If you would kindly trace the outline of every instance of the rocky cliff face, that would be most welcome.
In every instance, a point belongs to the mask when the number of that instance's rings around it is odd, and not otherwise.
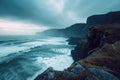
[[[93,27],[89,27],[89,30],[87,39],[85,39],[77,37],[72,37],[68,39],[70,40],[68,40],[70,45],[75,45],[75,44],[77,45],[74,50],[71,51],[71,55],[72,55],[74,61],[77,61],[84,58],[89,55],[93,50],[94,52],[94,49],[101,47],[106,43],[114,43],[116,41],[120,40],[120,34],[117,33],[120,33],[119,25],[120,26],[117,22],[117,24],[113,24],[99,25]]]
[[[69,67],[66,70],[62,71],[57,71],[51,68],[50,68],[44,72],[40,75],[37,76],[35,80],[119,80],[120,78],[120,42],[120,26],[119,17],[117,18],[113,18],[113,17],[111,18],[117,21],[112,21],[112,23],[107,22],[106,21],[104,25],[95,25],[94,27],[90,27],[89,30],[89,35],[88,35],[86,40],[84,40],[80,38],[72,38],[70,39],[73,45],[77,45],[74,50],[71,51],[71,54],[75,62]],[[109,13],[106,15],[112,15],[112,17],[114,13]],[[101,21],[99,22],[99,21],[94,24],[96,24],[100,23]],[[119,12],[115,13],[118,14],[117,17]],[[91,24],[93,25],[92,21],[91,23]],[[75,43],[72,42],[73,41],[75,41]],[[91,18],[90,22],[92,20]],[[107,24],[108,23],[110,24]],[[78,39],[80,40],[77,40]]]
[[[111,24],[107,25],[97,26],[91,28],[90,31],[91,34],[89,36],[87,45],[91,48],[89,48],[87,57],[85,57],[78,61],[74,63],[67,69],[63,71],[56,71],[51,68],[52,69],[49,69],[42,74],[38,76],[35,80],[119,80],[120,78],[120,57],[119,59],[120,53],[120,24]],[[78,53],[80,48],[81,50],[81,47],[78,47]],[[79,55],[81,57],[82,55],[83,54]]]
[[[87,39],[87,43],[86,41],[81,41],[81,38],[80,40],[78,39],[80,41],[76,41],[79,42],[75,45],[77,45],[74,50],[71,51],[71,54],[75,62],[76,61],[77,61],[84,58],[90,54],[91,54],[91,52],[97,49],[102,47],[105,43],[109,43],[110,44],[120,40],[120,33],[119,35],[120,31],[120,24],[107,24],[105,25],[100,25],[92,27],[89,29],[89,34]],[[74,42],[73,40],[72,44]]]

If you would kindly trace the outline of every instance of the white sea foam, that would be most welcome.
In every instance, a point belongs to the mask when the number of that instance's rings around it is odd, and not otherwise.
[[[21,51],[25,50],[29,49],[28,48],[21,46],[23,47],[15,46],[3,46],[5,47],[0,47],[0,57],[7,56],[9,54]]]
[[[70,66],[73,62],[73,60],[70,56],[66,55],[59,55],[61,56],[56,56],[51,58],[47,57],[47,58],[38,57],[36,61],[39,63],[43,63],[47,65],[48,67],[52,67],[56,70],[60,70],[61,71],[65,69]]]
[[[51,38],[49,39],[39,39],[32,41],[27,42],[25,43],[14,45],[8,45],[2,46],[1,44],[0,49],[0,57],[7,56],[7,55],[15,53],[20,51],[24,52],[32,48],[43,45],[50,45],[48,44],[55,45],[61,45],[66,43],[65,40],[65,38]],[[42,41],[41,42],[41,40],[42,40]],[[64,42],[61,42],[62,41]]]
[[[50,50],[53,51],[57,53],[62,53],[63,54],[70,55],[71,51],[71,49],[67,48],[54,48]]]

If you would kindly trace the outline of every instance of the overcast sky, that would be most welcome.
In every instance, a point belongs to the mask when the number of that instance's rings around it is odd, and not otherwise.
[[[19,35],[22,31],[22,34],[26,33],[24,32],[24,28],[26,30],[28,29],[28,34],[30,33],[32,34],[39,31],[39,30],[41,31],[48,28],[61,28],[69,26],[75,23],[86,22],[87,17],[91,15],[97,14],[101,14],[106,13],[112,11],[119,11],[120,9],[120,0],[0,0],[0,34],[7,34],[11,33],[12,34],[18,32]],[[16,25],[13,27],[14,23]],[[29,32],[29,30],[30,30],[32,31]],[[24,27],[23,26],[24,24]],[[20,30],[17,30],[18,29]]]

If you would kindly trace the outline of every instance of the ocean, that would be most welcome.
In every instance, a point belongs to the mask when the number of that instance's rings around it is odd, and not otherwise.
[[[54,37],[50,38],[34,38],[28,39],[30,38],[25,39],[21,38],[20,39],[16,38],[12,39],[7,40],[9,39],[0,38],[0,80],[34,80],[35,77],[40,74],[44,71],[49,67],[53,67],[55,70],[59,70],[61,71],[65,69],[70,66],[73,62],[73,60],[70,54],[72,49],[74,48],[74,46],[70,46],[66,41],[66,38],[60,37]]]

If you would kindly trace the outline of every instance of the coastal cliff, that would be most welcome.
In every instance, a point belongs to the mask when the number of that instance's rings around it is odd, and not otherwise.
[[[85,28],[86,30],[86,24],[84,23],[77,23],[75,24],[74,24],[68,27],[61,29],[49,29],[45,31],[41,32],[38,33],[39,36],[44,36],[57,37],[65,37],[70,38],[68,37],[75,36],[73,37],[77,36],[75,37],[82,36],[80,37],[84,36],[86,36],[81,33],[86,33]]]
[[[116,13],[117,13],[118,18],[116,17],[114,18],[110,16],[106,17],[109,19],[111,19],[113,20],[111,24],[111,21],[107,22],[102,22],[100,21],[103,17],[99,20],[99,17],[98,19],[99,21],[95,23],[97,25],[94,25],[94,21],[96,21],[93,17],[95,17],[94,15],[92,18],[90,17],[88,18],[88,22],[86,22],[93,26],[91,26],[87,29],[89,29],[87,38],[86,39],[76,38],[72,38],[67,41],[71,41],[69,44],[76,45],[75,49],[71,51],[71,54],[74,60],[74,63],[69,67],[66,70],[62,71],[57,71],[52,68],[49,68],[44,72],[36,77],[35,80],[119,80],[120,78],[120,41],[120,22],[119,16],[120,18],[120,13],[118,12],[112,12],[105,15],[103,16],[109,15],[116,15]],[[93,22],[91,22],[91,21],[93,18]],[[74,44],[72,41],[75,41]],[[100,15],[102,16],[104,15]],[[104,24],[101,24],[102,23]]]

